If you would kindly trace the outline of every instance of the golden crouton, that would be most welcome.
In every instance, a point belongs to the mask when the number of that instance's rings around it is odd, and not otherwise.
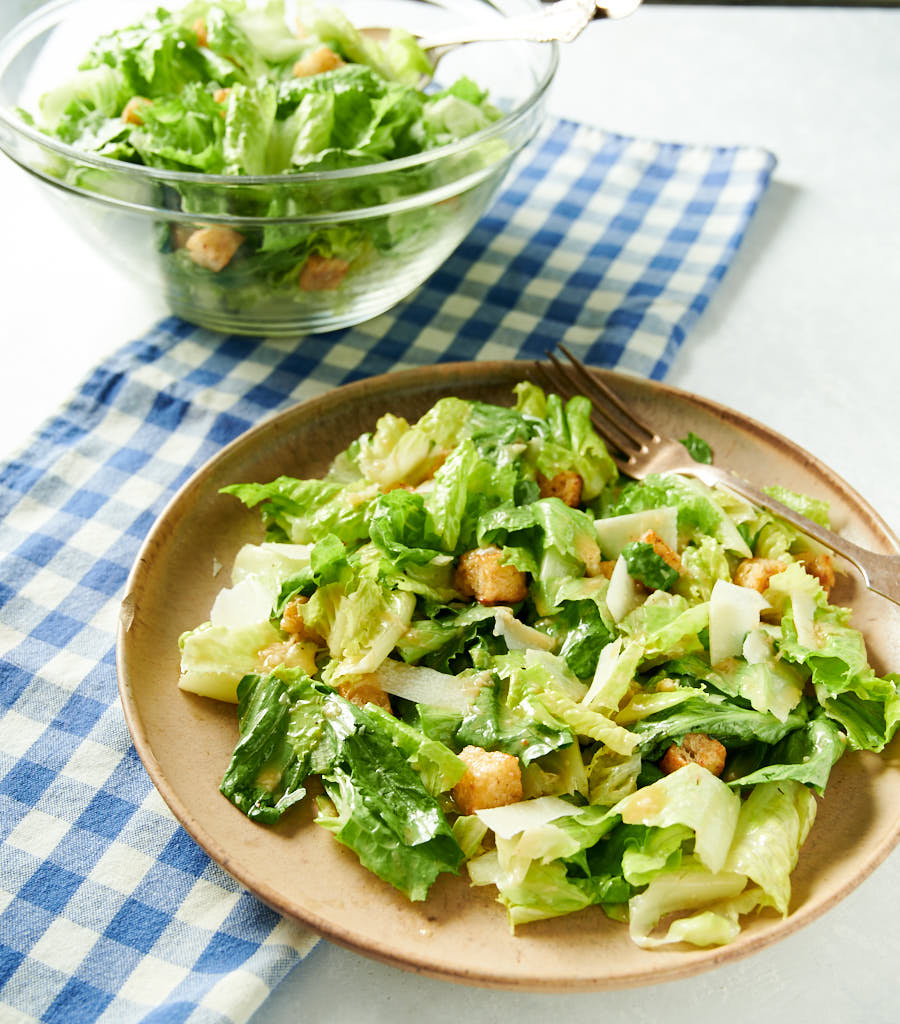
[[[192,261],[197,265],[218,273],[229,263],[244,240],[244,236],[230,228],[215,226],[195,230],[188,239],[185,246]]]
[[[761,558],[751,558],[744,560],[738,564],[733,577],[733,582],[740,586],[756,590],[762,594],[768,589],[770,578],[786,569],[786,565],[778,560]]]
[[[220,104],[225,102],[230,94],[231,89],[226,87],[217,89],[213,94],[213,99]]]
[[[453,788],[452,795],[461,814],[468,815],[479,809],[503,806],[520,801],[523,797],[523,787],[518,759],[512,755],[497,751],[489,752],[477,746],[467,746],[458,755],[467,765],[467,772]]]
[[[170,234],[173,247],[177,249],[184,248],[188,240],[195,229],[190,226],[176,223],[171,225],[170,230]]]
[[[588,572],[588,575],[597,576],[603,576],[608,579],[612,578],[613,572],[616,564],[616,560],[603,560],[596,564],[596,572]]]
[[[284,607],[279,627],[285,632],[291,635],[292,639],[300,639],[312,641],[320,644],[323,642],[319,634],[307,626],[301,611],[302,605],[308,603],[308,597],[299,595],[290,599]]]
[[[667,775],[691,763],[696,763],[710,771],[713,775],[720,776],[724,768],[727,752],[725,747],[717,740],[703,733],[689,733],[684,736],[681,746],[672,744],[658,765]]]
[[[482,605],[511,604],[526,599],[528,588],[526,575],[514,566],[501,564],[502,551],[494,545],[485,548],[473,549],[461,555],[454,576],[454,587],[465,597],[473,597]]]
[[[192,27],[197,37],[197,45],[200,47],[206,47],[208,44],[208,37],[206,24],[204,20],[201,18],[195,21]]]
[[[570,507],[576,508],[580,505],[583,486],[583,481],[580,475],[573,471],[562,471],[549,480],[543,474],[537,473],[537,480],[541,498],[557,497]]]
[[[679,572],[681,571],[682,565],[680,558],[677,553],[670,548],[653,530],[648,530],[639,536],[638,541],[641,543],[649,544],[657,555],[670,567]]]
[[[357,706],[362,707],[369,703],[374,704],[391,714],[393,714],[389,696],[373,679],[371,675],[366,675],[347,679],[340,683],[337,688],[339,693],[346,699]]]
[[[833,559],[830,553],[823,552],[814,556],[810,555],[803,559],[803,564],[805,571],[817,579],[827,595],[835,583],[835,573]]]
[[[339,287],[349,268],[349,262],[341,259],[324,257],[316,252],[311,252],[301,271],[299,277],[299,286],[302,291],[319,291],[334,290]]]
[[[127,123],[139,126],[143,125],[144,121],[140,113],[142,109],[152,104],[153,100],[140,96],[133,96],[127,103],[123,109],[121,116],[122,120]]]
[[[346,64],[335,51],[326,46],[321,46],[295,63],[293,69],[294,77],[307,77],[336,69]]]
[[[268,673],[281,666],[289,668],[300,668],[308,675],[312,675],[316,672],[315,649],[314,644],[291,639],[287,641],[277,641],[259,650],[257,657],[257,667],[259,672]]]

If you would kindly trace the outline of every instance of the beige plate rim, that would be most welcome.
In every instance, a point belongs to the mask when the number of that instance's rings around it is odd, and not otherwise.
[[[747,955],[784,938],[823,914],[862,882],[900,842],[900,814],[857,872],[817,900],[812,900],[760,932],[723,948],[694,952],[689,959],[678,957],[667,963],[666,954],[658,954],[652,972],[643,968],[607,978],[601,974],[548,980],[482,966],[448,971],[426,953],[398,955],[384,952],[326,916],[293,904],[243,865],[235,862],[227,846],[211,836],[203,820],[186,807],[156,755],[132,693],[132,667],[129,662],[129,632],[142,591],[153,572],[153,552],[170,519],[184,512],[212,469],[225,458],[262,444],[282,422],[302,408],[326,412],[375,391],[386,395],[447,381],[453,394],[453,383],[483,383],[512,374],[525,380],[533,363],[522,361],[443,363],[388,373],[347,384],[269,416],[220,450],[190,477],[166,506],[142,544],[127,583],[118,626],[116,657],[120,697],[127,726],[146,770],[167,805],[192,838],[228,873],[275,911],[298,920],[339,945],[393,966],[447,980],[486,987],[526,989],[534,991],[593,990],[647,985],[694,975]],[[617,383],[688,404],[733,427],[787,452],[852,505],[860,517],[882,537],[886,546],[900,551],[900,539],[865,499],[820,460],[767,426],[726,406],[683,389],[635,376],[595,370],[615,388]]]

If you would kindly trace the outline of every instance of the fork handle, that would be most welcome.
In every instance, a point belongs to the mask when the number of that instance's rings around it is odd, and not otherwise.
[[[900,556],[881,554],[862,547],[815,523],[736,475],[718,467],[698,464],[685,471],[709,485],[722,484],[758,505],[767,509],[795,526],[804,533],[843,556],[858,568],[869,589],[900,605]]]

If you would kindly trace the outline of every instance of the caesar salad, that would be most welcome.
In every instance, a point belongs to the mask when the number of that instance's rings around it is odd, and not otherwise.
[[[445,396],[413,424],[390,413],[338,455],[324,478],[233,483],[224,491],[261,514],[266,539],[242,547],[206,621],[180,637],[182,689],[237,705],[239,737],[220,792],[254,822],[270,826],[301,800],[316,799],[317,821],[379,878],[419,901],[442,874],[466,872],[472,885],[493,888],[513,927],[598,906],[644,947],[725,945],[739,934],[742,916],[764,908],[789,913],[792,873],[835,764],[847,751],[882,751],[900,724],[900,675],[877,676],[847,609],[829,603],[837,572],[830,554],[790,525],[730,492],[678,475],[623,479],[591,424],[587,398],[564,400],[523,381],[511,408]],[[828,504],[778,487],[779,499],[827,523]],[[697,458],[712,458],[706,442],[690,433],[683,441]],[[306,795],[310,777],[321,780],[322,795]]]

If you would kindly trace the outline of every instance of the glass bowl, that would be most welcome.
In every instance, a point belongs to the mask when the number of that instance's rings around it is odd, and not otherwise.
[[[487,128],[457,142],[410,157],[345,170],[250,177],[167,171],[89,155],[31,128],[19,110],[36,110],[41,95],[67,77],[99,34],[134,21],[156,4],[143,0],[120,0],[112,16],[109,0],[56,0],[21,22],[0,41],[0,149],[24,169],[47,184],[46,195],[87,240],[134,278],[162,293],[173,312],[191,322],[223,332],[286,337],[346,327],[374,317],[411,293],[452,253],[489,205],[514,159],[533,138],[543,118],[545,96],[559,61],[555,44],[479,43],[449,53],[437,68],[436,85],[448,85],[464,73],[485,89],[504,115]],[[399,25],[418,34],[462,23],[513,15],[540,6],[533,0],[352,0],[339,6],[358,25]],[[218,271],[194,263],[184,242],[193,232],[224,227],[240,235],[240,244],[227,266]],[[316,233],[343,229],[352,255],[340,276],[318,273],[307,257],[315,250]],[[297,263],[289,273],[267,254],[296,247]]]

